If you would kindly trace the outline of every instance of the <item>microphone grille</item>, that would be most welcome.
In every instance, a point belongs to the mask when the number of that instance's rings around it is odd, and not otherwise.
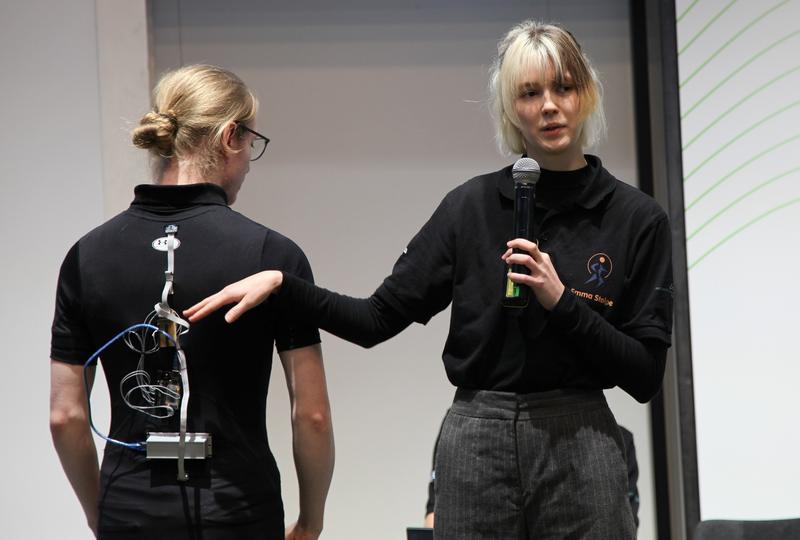
[[[517,160],[513,166],[512,171],[512,176],[516,184],[535,184],[539,179],[541,171],[540,167],[537,161],[528,157],[524,157]]]

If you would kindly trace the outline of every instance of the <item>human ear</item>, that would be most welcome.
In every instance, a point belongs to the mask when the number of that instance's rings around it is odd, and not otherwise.
[[[221,141],[222,148],[225,154],[235,154],[242,150],[238,148],[239,144],[238,127],[235,122],[229,122],[223,130]]]

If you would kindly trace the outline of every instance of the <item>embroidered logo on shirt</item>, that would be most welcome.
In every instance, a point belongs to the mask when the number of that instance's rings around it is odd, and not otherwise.
[[[597,288],[602,287],[606,282],[607,278],[611,275],[613,268],[613,263],[610,257],[604,253],[596,253],[590,257],[587,263],[587,270],[590,276],[583,284],[592,284]]]
[[[586,299],[603,305],[610,308],[614,306],[614,300],[610,298],[605,297],[599,294],[578,290],[574,288],[570,288],[570,292],[576,296],[580,298]]]

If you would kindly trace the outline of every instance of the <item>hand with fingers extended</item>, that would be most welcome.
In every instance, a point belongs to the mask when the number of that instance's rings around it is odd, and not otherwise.
[[[510,272],[508,276],[513,282],[526,285],[530,287],[539,303],[548,311],[552,310],[558,302],[565,289],[557,274],[550,257],[547,253],[540,251],[537,244],[524,239],[515,239],[507,243],[508,249],[501,257],[509,267],[514,264],[525,266],[530,271],[530,275]],[[514,248],[522,253],[513,253]]]
[[[218,292],[202,300],[193,306],[183,311],[184,316],[188,318],[190,322],[196,322],[224,306],[234,303],[237,304],[225,313],[225,320],[229,323],[236,321],[241,315],[265,301],[271,294],[279,289],[283,279],[283,275],[281,271],[268,270],[254,274],[234,283],[230,284]]]

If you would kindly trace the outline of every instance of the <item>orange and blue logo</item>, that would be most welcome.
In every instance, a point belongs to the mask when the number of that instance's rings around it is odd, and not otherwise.
[[[610,257],[604,253],[597,253],[592,255],[587,262],[587,272],[591,275],[583,284],[594,284],[595,287],[602,287],[611,275],[613,270],[613,263]]]

